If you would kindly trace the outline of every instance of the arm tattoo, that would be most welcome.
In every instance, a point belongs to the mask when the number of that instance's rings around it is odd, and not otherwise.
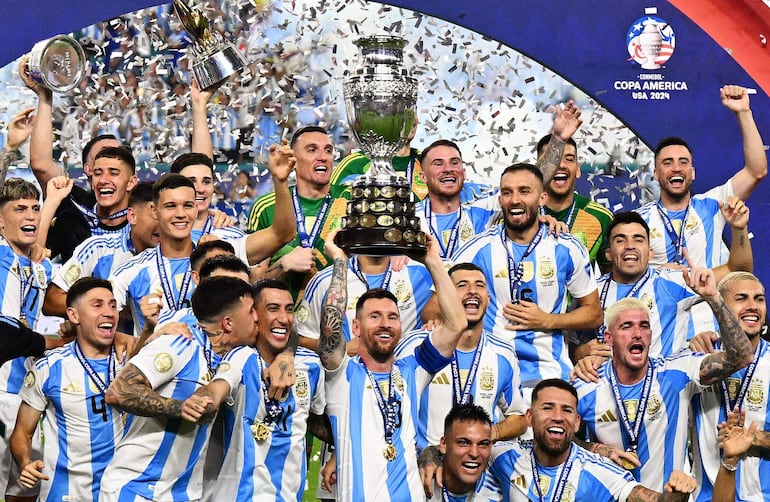
[[[709,355],[702,361],[700,369],[700,379],[702,385],[709,385],[721,380],[748,364],[752,356],[751,343],[735,317],[721,298],[715,304],[709,303],[718,321],[724,351]]]
[[[268,267],[265,273],[265,277],[268,278],[279,279],[283,279],[285,275],[285,272],[282,264],[279,261]]]
[[[17,160],[16,152],[3,149],[0,152],[0,189],[4,184],[7,173],[10,164]]]
[[[427,466],[440,466],[442,463],[441,454],[438,446],[428,446],[421,452],[418,458],[418,468],[424,468]]]
[[[754,437],[752,443],[752,447],[758,447],[756,448],[766,449],[770,448],[770,432],[759,431],[754,432]]]
[[[164,416],[172,418],[181,417],[182,401],[161,396],[153,390],[145,376],[132,364],[128,364],[111,384],[107,392],[108,402],[122,411],[139,416]]]
[[[308,419],[308,423],[307,423],[309,432],[314,436],[320,439],[328,444],[333,445],[334,443],[333,433],[331,427],[330,421],[327,415],[316,415],[311,413]]]
[[[541,171],[543,175],[545,184],[549,183],[553,177],[556,171],[560,166],[566,143],[553,134],[543,153],[537,160],[537,166]]]
[[[347,259],[335,259],[331,283],[324,303],[320,329],[319,346],[319,355],[324,366],[328,367],[327,363],[336,366],[331,361],[344,357],[346,345],[342,333],[342,325],[347,304]]]

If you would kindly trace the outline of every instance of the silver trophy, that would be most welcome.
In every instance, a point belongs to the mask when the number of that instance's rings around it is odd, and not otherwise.
[[[407,142],[415,123],[415,114],[417,94],[417,82],[402,65],[405,40],[396,36],[381,35],[362,38],[354,42],[361,50],[362,66],[346,79],[343,85],[348,121],[358,145],[371,161],[371,169],[352,184],[352,195],[343,224],[343,231],[338,234],[338,244],[351,253],[375,255],[424,254],[426,237],[415,214],[410,181],[395,172],[392,166],[392,158]]]
[[[68,36],[60,35],[38,42],[33,46],[26,63],[29,76],[34,80],[54,92],[63,93],[72,89],[78,85],[85,75],[86,71],[86,58],[83,49],[76,40]]]
[[[183,25],[194,41],[188,50],[192,63],[192,70],[200,88],[207,89],[226,79],[233,74],[241,70],[247,63],[243,56],[233,43],[225,39],[222,34],[212,29],[208,20],[200,8],[189,5],[185,0],[173,0],[174,8]]]

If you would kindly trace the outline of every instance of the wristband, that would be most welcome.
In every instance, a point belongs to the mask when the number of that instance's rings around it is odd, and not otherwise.
[[[723,459],[721,462],[721,466],[726,470],[729,472],[733,472],[737,471],[738,467],[738,463],[734,464],[736,465],[732,465],[726,464]]]

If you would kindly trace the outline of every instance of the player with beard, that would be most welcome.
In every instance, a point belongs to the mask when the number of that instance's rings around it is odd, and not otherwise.
[[[299,500],[303,494],[307,468],[305,456],[306,432],[310,431],[325,440],[331,440],[326,420],[323,416],[325,401],[323,392],[324,374],[318,355],[306,349],[299,348],[295,357],[296,383],[281,399],[272,399],[268,394],[267,368],[275,364],[277,356],[285,351],[288,345],[297,342],[291,340],[294,322],[292,297],[286,284],[275,280],[263,280],[256,283],[253,290],[258,320],[258,333],[256,347],[240,347],[230,352],[224,359],[213,381],[196,392],[185,404],[186,413],[197,420],[217,410],[224,401],[225,444],[228,446],[211,500],[263,500],[267,498],[285,500]]]
[[[484,329],[512,344],[519,360],[524,398],[528,403],[531,390],[538,381],[550,377],[568,379],[572,367],[563,330],[586,330],[598,327],[602,319],[595,279],[586,248],[570,234],[550,235],[546,227],[538,222],[539,209],[547,200],[541,171],[532,164],[514,164],[506,169],[501,176],[499,201],[503,212],[504,221],[466,244],[456,255],[454,262],[472,262],[482,269],[489,288],[490,301],[484,321]],[[575,308],[567,313],[568,297],[572,297]]]
[[[770,461],[765,453],[770,450],[770,431],[770,418],[770,400],[768,395],[767,384],[770,379],[770,344],[761,338],[765,326],[767,310],[764,287],[754,275],[747,272],[733,272],[724,277],[717,286],[725,302],[750,340],[752,353],[752,361],[749,366],[734,373],[705,392],[701,392],[693,401],[694,420],[692,434],[694,458],[694,469],[699,488],[695,500],[702,501],[710,500],[714,494],[713,487],[720,465],[720,452],[717,446],[716,426],[728,419],[727,412],[737,409],[745,414],[745,423],[757,422],[759,429],[753,436],[752,451],[737,464],[737,500],[766,500],[770,495]],[[706,352],[723,349],[721,340],[714,343],[709,334],[703,334],[692,340],[692,349]]]
[[[687,463],[688,411],[691,398],[749,364],[752,358],[751,343],[717,289],[711,269],[694,267],[685,276],[686,284],[707,301],[718,321],[726,351],[707,355],[685,349],[668,357],[650,358],[649,351],[652,335],[649,311],[644,302],[634,298],[624,298],[606,310],[606,342],[612,349],[612,359],[598,368],[598,381],[578,384],[577,389],[580,399],[578,408],[592,440],[601,442],[618,450],[623,464],[645,486],[660,490],[672,469],[683,469]],[[593,450],[604,452],[601,446]]]
[[[40,500],[97,500],[102,471],[113,457],[115,446],[122,435],[124,422],[118,410],[105,404],[105,394],[109,385],[123,366],[123,361],[113,343],[118,320],[118,313],[109,282],[103,279],[83,278],[72,285],[67,295],[67,313],[69,320],[75,327],[77,339],[63,348],[51,352],[35,363],[35,367],[27,374],[20,396],[23,401],[11,439],[11,448],[17,464],[22,468],[21,482],[31,488],[41,482]],[[43,461],[36,457],[32,450],[32,439],[43,415],[45,442]]]
[[[421,260],[431,273],[444,322],[438,326],[412,356],[395,360],[394,351],[402,332],[396,296],[384,289],[370,289],[358,299],[352,334],[360,338],[357,358],[347,356],[342,324],[347,306],[346,278],[348,267],[347,255],[330,240],[325,245],[334,260],[334,274],[324,307],[319,344],[319,355],[326,372],[327,413],[331,419],[337,460],[338,500],[349,501],[417,499],[424,496],[416,463],[416,426],[419,395],[428,385],[436,372],[448,364],[460,337],[467,324],[459,298],[440,257],[437,241],[428,235],[427,254]]]
[[[566,224],[570,233],[577,237],[588,250],[592,263],[598,262],[600,269],[604,272],[608,271],[610,265],[604,253],[608,246],[607,227],[613,218],[612,213],[603,206],[580,194],[575,191],[576,179],[581,176],[581,171],[577,153],[577,145],[574,139],[569,138],[566,145],[559,165],[550,181],[546,183],[546,191],[548,195],[548,199],[544,206],[545,214],[549,215]],[[537,146],[538,155],[542,155],[553,136],[549,134],[540,139]]]
[[[655,166],[654,175],[660,186],[660,200],[644,205],[637,210],[644,218],[651,230],[652,265],[685,265],[682,248],[688,249],[691,261],[697,265],[712,268],[727,260],[722,238],[725,222],[719,210],[719,202],[726,202],[731,195],[745,201],[767,173],[767,156],[751,112],[747,88],[731,85],[721,87],[720,93],[723,105],[736,114],[742,134],[745,165],[723,185],[714,188],[703,194],[691,195],[691,190],[695,175],[692,153],[686,142],[680,138],[672,137],[663,139],[655,149]]]
[[[559,379],[547,379],[538,383],[532,394],[532,406],[527,412],[527,419],[534,432],[534,443],[530,446],[522,442],[509,442],[499,443],[493,448],[490,463],[490,471],[501,484],[504,501],[521,502],[535,500],[555,502],[565,500],[604,502],[608,501],[649,502],[686,501],[695,486],[695,479],[679,471],[673,471],[664,488],[665,493],[656,492],[644,487],[634,480],[630,473],[573,443],[572,438],[579,428],[581,419],[577,409],[577,393],[569,383]]]

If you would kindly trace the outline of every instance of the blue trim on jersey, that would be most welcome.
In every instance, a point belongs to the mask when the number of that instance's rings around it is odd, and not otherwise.
[[[444,356],[438,351],[432,343],[429,336],[427,336],[422,344],[415,349],[415,359],[420,366],[430,373],[435,373],[441,370],[451,362],[451,359]]]

